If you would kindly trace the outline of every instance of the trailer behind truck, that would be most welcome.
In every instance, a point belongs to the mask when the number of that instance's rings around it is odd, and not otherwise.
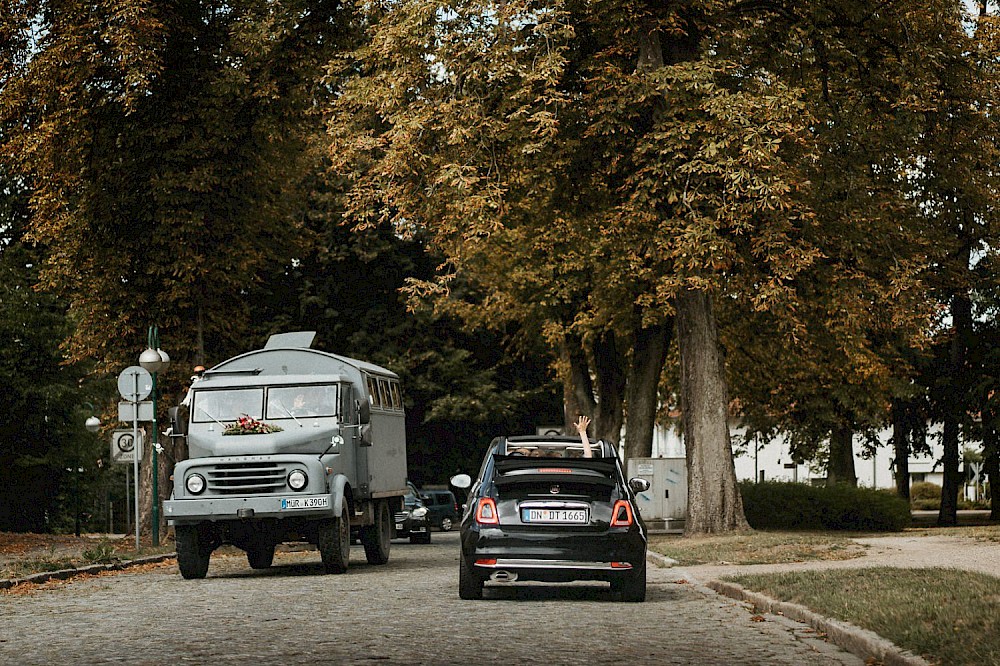
[[[179,568],[184,579],[205,578],[213,549],[227,543],[245,550],[251,568],[269,568],[277,545],[287,541],[309,541],[317,546],[327,573],[343,573],[348,567],[351,539],[360,540],[370,564],[385,564],[389,559],[394,514],[402,509],[402,498],[407,489],[406,448],[402,394],[398,375],[380,366],[310,348],[315,332],[273,335],[264,348],[234,357],[208,370],[195,382],[181,407],[173,411],[173,435],[187,437],[189,458],[175,465],[171,498],[164,502],[164,515],[174,527]]]

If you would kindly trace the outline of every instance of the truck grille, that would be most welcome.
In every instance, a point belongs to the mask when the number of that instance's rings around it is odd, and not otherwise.
[[[286,486],[286,470],[278,463],[258,462],[250,463],[217,464],[208,473],[208,489],[216,494],[227,495],[265,494],[281,492]]]

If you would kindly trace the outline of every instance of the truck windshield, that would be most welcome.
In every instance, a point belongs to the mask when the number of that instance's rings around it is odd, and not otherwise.
[[[307,417],[328,417],[337,415],[338,394],[336,384],[324,385],[295,386],[281,387],[269,387],[268,393],[266,418],[270,420],[275,419],[284,419]]]
[[[262,417],[264,389],[260,387],[255,388],[195,391],[192,410],[192,418],[194,422],[219,422],[234,421],[244,415],[257,419]]]

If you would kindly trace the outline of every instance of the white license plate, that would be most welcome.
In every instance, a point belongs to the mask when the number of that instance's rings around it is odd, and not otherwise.
[[[398,531],[402,531],[403,529],[403,524],[401,523],[396,523],[396,530]]]
[[[324,508],[329,508],[329,496],[319,496],[317,497],[303,497],[281,498],[281,510],[307,509]]]
[[[566,523],[571,524],[588,522],[588,512],[584,509],[539,509],[532,508],[528,509],[522,509],[522,522]]]

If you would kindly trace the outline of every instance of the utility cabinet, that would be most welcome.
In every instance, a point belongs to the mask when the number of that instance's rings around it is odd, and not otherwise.
[[[636,495],[638,508],[643,519],[650,531],[683,531],[687,509],[687,487],[686,460],[682,456],[673,458],[632,458],[627,461],[627,474],[629,478],[638,477],[648,480],[651,485],[648,491]]]

